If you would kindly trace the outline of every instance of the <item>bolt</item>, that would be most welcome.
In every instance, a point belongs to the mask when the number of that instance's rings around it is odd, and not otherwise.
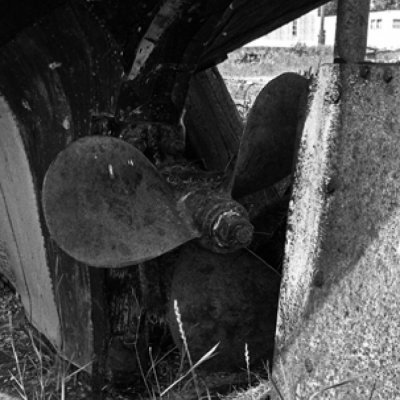
[[[244,225],[242,224],[237,226],[234,230],[234,236],[237,242],[241,244],[242,245],[246,245],[250,244],[252,239],[254,230],[252,225],[248,224]]]
[[[365,65],[361,65],[363,66],[360,66],[360,77],[365,78],[363,79],[368,79],[370,75],[370,70],[369,66]]]
[[[313,282],[314,286],[319,288],[323,287],[324,283],[324,275],[322,271],[320,270],[314,274],[314,277]]]
[[[341,97],[341,88],[339,84],[334,84],[326,91],[325,96],[325,101],[326,101],[331,104],[337,104],[339,101]]]
[[[248,220],[241,215],[235,213],[227,212],[220,216],[217,223],[214,227],[214,235],[217,240],[217,243],[222,247],[232,248],[244,247],[250,244],[253,234],[253,227]]]
[[[311,360],[312,359],[307,358],[304,360],[305,366],[305,368],[308,373],[311,373],[313,370],[314,369],[313,364]]]
[[[174,140],[162,149],[167,153],[173,155],[177,155],[181,153],[185,150],[185,142],[181,140]]]
[[[245,247],[251,243],[253,232],[253,227],[249,221],[246,209],[240,204],[233,200],[224,193],[214,193],[212,188],[207,186],[207,190],[197,190],[190,192],[182,198],[188,209],[192,214],[194,222],[202,234],[200,241],[203,246],[216,252],[223,253],[235,251],[241,248]]]
[[[229,241],[230,231],[230,227],[228,222],[226,218],[222,218],[219,222],[215,229],[215,234],[221,242],[225,243]]]
[[[387,83],[391,82],[393,78],[392,72],[390,68],[386,68],[388,69],[385,69],[383,77],[384,81]]]
[[[338,182],[336,178],[332,176],[328,183],[326,187],[326,193],[329,195],[333,194],[336,190],[338,186]]]

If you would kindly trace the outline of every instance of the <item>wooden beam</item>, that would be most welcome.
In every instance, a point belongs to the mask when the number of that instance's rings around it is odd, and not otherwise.
[[[43,17],[51,13],[53,10],[66,2],[66,0],[17,0],[13,1],[7,0],[0,0],[0,8],[1,12],[0,17],[0,46],[10,40],[20,31],[26,27],[33,25],[34,22]]]

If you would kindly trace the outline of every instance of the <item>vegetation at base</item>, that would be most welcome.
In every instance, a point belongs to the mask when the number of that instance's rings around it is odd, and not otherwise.
[[[400,10],[400,0],[371,0],[371,9],[372,11],[391,10]]]
[[[297,45],[290,48],[279,48],[265,47],[253,48],[245,47],[229,54],[228,59],[217,66],[222,76],[244,122],[245,122],[247,115],[258,94],[268,81],[281,74],[287,72],[295,72],[307,77],[315,75],[321,64],[333,61],[333,48],[328,46],[314,47],[307,47],[303,45]]]
[[[395,10],[400,10],[400,0],[371,0],[370,5],[370,10],[372,11]],[[332,15],[336,15],[337,9],[337,0],[334,0],[327,3],[326,2],[325,9],[325,15],[328,16]]]
[[[294,72],[303,73],[311,68],[315,72],[322,63],[332,62],[333,58],[333,48],[329,46],[313,47],[309,47],[300,44],[289,48],[265,47],[245,47],[237,50],[229,54],[228,59],[218,66],[223,78],[237,76],[268,76],[272,77],[285,72]]]
[[[336,15],[337,11],[337,0],[334,0],[327,3],[326,3],[324,7],[325,7],[324,12],[325,10],[325,16],[327,16]]]

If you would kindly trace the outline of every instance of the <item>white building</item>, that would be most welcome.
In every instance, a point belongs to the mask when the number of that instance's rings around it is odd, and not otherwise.
[[[317,46],[321,23],[321,19],[317,8],[307,14],[287,24],[265,36],[245,45],[249,47],[290,47],[300,43],[309,46]],[[400,49],[400,10],[388,10],[384,11],[370,11],[369,17],[368,41],[367,46],[382,49]],[[336,16],[330,16],[324,18],[325,44],[333,47],[335,35],[336,21]]]
[[[316,9],[312,11],[264,36],[246,45],[250,47],[290,47],[299,43],[308,45],[309,46],[313,46],[318,44],[318,35],[320,23],[320,17],[318,17],[318,10]]]
[[[391,49],[400,49],[400,10],[390,10],[386,11],[370,12],[368,36],[368,46],[371,47]]]

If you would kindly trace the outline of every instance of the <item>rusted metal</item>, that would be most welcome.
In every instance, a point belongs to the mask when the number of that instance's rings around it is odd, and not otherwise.
[[[225,171],[234,161],[239,149],[239,144],[243,129],[243,124],[235,104],[217,67],[211,69],[197,73],[191,80],[185,106],[184,124],[186,129],[186,138],[187,146],[197,159],[202,160],[203,167],[208,170]]]
[[[216,354],[210,359],[199,367],[207,371],[234,371],[246,368],[246,362],[243,355],[247,344],[252,365],[263,362],[271,361],[273,351],[277,302],[280,281],[279,276],[271,267],[245,250],[240,250],[230,254],[215,254],[190,242],[181,250],[176,262],[168,304],[168,321],[175,342],[180,349],[182,343],[176,316],[174,300],[177,303],[193,361],[197,361],[215,345],[219,343]]]
[[[229,185],[231,178],[231,171],[227,174],[215,172],[207,172],[188,165],[174,165],[176,166],[165,167],[162,171],[167,180],[174,188],[179,195],[178,207],[185,207],[190,215],[195,228],[201,232],[200,243],[205,247],[216,252],[231,252],[249,245],[252,239],[254,229],[251,224],[246,209],[231,197]]]
[[[3,0],[0,30],[0,44],[8,44],[0,50],[0,83],[1,91],[18,123],[21,137],[33,175],[32,180],[35,193],[40,197],[44,176],[51,162],[67,145],[80,137],[88,135],[95,120],[102,115],[117,117],[101,126],[100,133],[122,134],[138,144],[144,131],[146,151],[159,147],[164,156],[181,151],[182,145],[179,123],[189,81],[194,71],[216,63],[231,49],[281,24],[318,4],[315,0],[293,1],[250,2],[238,1],[157,1],[133,2],[129,0],[87,2],[78,0],[70,2],[38,2],[34,0],[12,2]],[[107,308],[107,300],[102,290],[110,277],[75,260],[58,248],[47,231],[43,211],[39,204],[38,217],[43,229],[44,246],[51,279],[61,325],[61,334],[53,342],[62,355],[79,366],[87,365],[97,355],[97,364],[102,368],[103,346],[108,332],[102,332],[105,322],[101,315],[102,307]],[[176,224],[186,220],[178,229],[198,231],[203,216],[212,215],[204,227],[219,248],[235,248],[246,245],[250,239],[252,229],[244,212],[232,212],[239,208],[224,191],[199,214],[201,218],[194,222],[195,216],[185,202],[177,203],[189,190],[175,192],[172,201],[170,188],[159,181],[158,176],[155,184],[146,193],[157,193],[171,201]],[[167,5],[182,4],[181,12],[172,14],[173,20],[157,39],[156,47],[138,64],[140,57],[136,52],[146,33],[162,22],[162,4]],[[62,217],[66,227],[73,221],[81,225],[89,214],[94,226],[108,227],[107,222],[83,211],[81,219],[71,209]],[[70,171],[75,171],[76,183],[89,171],[76,165],[66,168],[69,188],[76,193]],[[121,83],[122,63],[128,74],[133,64],[140,67],[134,80],[127,80],[116,94]],[[122,165],[116,153],[111,163],[103,165],[109,178],[114,174],[114,165]],[[54,202],[52,207],[62,214],[62,207],[67,206],[70,194],[66,192],[66,197]],[[86,194],[91,212],[101,205],[87,190]],[[83,242],[95,236],[87,223],[87,236],[82,236]],[[120,211],[117,200],[109,212]],[[156,199],[147,195],[147,203],[155,204]],[[39,306],[32,302],[36,313],[43,313]],[[34,270],[47,267],[37,261]],[[128,247],[141,242],[136,236]],[[44,322],[37,328],[47,334]],[[126,176],[128,184],[137,174]],[[155,136],[157,143],[155,147],[149,144]],[[125,235],[118,227],[114,226],[119,235]],[[216,203],[221,212],[214,214]],[[207,185],[204,196],[211,194]],[[196,194],[202,203],[206,198]],[[183,235],[183,242],[192,236]],[[25,306],[28,315],[34,313]],[[129,220],[132,215],[122,214]],[[154,246],[154,236],[150,235],[151,241]],[[102,251],[98,242],[95,248]],[[156,238],[164,235],[158,231]],[[62,4],[58,10],[52,8]]]
[[[148,135],[156,131],[159,138],[165,137],[164,142],[169,142],[168,146],[162,146],[171,152],[171,146],[174,153],[179,146],[170,144],[181,142],[180,122],[183,114],[184,105],[190,80],[197,68],[198,62],[204,48],[203,44],[212,33],[219,20],[218,16],[222,14],[229,5],[230,0],[224,0],[217,3],[209,1],[205,2],[190,0],[168,0],[160,4],[149,25],[145,27],[138,43],[135,44],[133,62],[125,77],[117,103],[118,105],[116,117],[124,132],[123,136],[130,136],[140,134]]]
[[[196,237],[211,241],[216,250],[231,251],[248,245],[251,241],[253,231],[245,209],[221,190],[213,194],[214,189],[189,175],[189,185],[182,180],[183,185],[177,193],[172,188],[142,153],[128,143],[115,138],[90,136],[75,142],[59,154],[47,172],[43,187],[43,205],[49,231],[60,247],[74,258],[93,266],[116,267],[142,262],[158,256]]]
[[[161,165],[182,157],[185,149],[185,133],[184,128],[181,124],[173,125],[167,123],[151,122],[132,122],[125,125],[119,133],[118,137],[133,145],[141,151],[151,161],[157,166]]]
[[[243,247],[247,247],[251,242],[254,230],[249,220],[247,212],[245,208],[237,202],[231,199],[229,194],[222,192],[213,192],[209,190],[197,189],[188,193],[184,197],[184,203],[192,213],[194,223],[202,233],[200,241],[204,247],[216,252],[231,252]]]
[[[174,193],[152,164],[137,149],[125,142],[114,138],[93,136],[79,140],[60,153],[46,174],[43,189],[43,202],[46,219],[51,235],[66,252],[77,259],[90,265],[116,267],[137,263],[156,257],[200,235],[187,222],[190,218],[184,209],[178,210],[175,203]]]
[[[308,91],[308,79],[294,73],[285,73],[268,83],[259,94],[249,114],[246,126],[241,140],[238,157],[235,169],[235,179],[233,189],[234,199],[271,186],[291,173],[294,159],[297,138],[301,131]]]
[[[368,21],[370,2],[369,0],[339,0],[338,2],[336,31],[334,53],[335,60],[343,62],[360,62],[364,60],[366,50],[368,27]]]

